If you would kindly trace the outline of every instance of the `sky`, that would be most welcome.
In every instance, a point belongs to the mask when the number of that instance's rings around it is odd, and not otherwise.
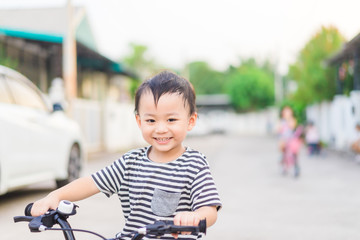
[[[214,68],[218,70],[224,70],[230,65],[238,65],[241,59],[254,57],[260,60],[269,59],[275,63],[280,73],[285,74],[289,64],[293,63],[302,47],[323,26],[336,26],[346,39],[350,40],[360,32],[360,21],[357,21],[360,4],[359,0],[246,0],[223,0],[219,1],[209,0],[78,0],[72,0],[73,5],[85,6],[92,30],[100,52],[104,55],[114,60],[118,60],[130,53],[129,43],[141,44],[148,47],[148,56],[154,59],[165,67],[174,68],[182,68],[185,63],[192,61],[206,61]],[[66,5],[66,0],[10,0],[0,0],[0,8],[46,7],[61,6]]]

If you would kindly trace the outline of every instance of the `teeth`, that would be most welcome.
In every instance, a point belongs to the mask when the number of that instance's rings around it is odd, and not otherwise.
[[[171,138],[155,138],[159,141],[163,141],[161,142],[169,140]]]

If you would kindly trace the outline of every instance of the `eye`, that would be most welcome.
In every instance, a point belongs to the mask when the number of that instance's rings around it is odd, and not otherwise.
[[[156,121],[153,119],[146,119],[145,122],[150,123],[154,123]]]
[[[168,118],[168,122],[174,122],[178,120],[174,118],[170,118],[169,120]]]

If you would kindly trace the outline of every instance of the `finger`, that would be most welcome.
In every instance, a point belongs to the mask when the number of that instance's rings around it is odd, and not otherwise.
[[[188,226],[190,224],[192,220],[190,216],[189,215],[185,215],[183,216],[182,216],[180,225],[184,226]]]
[[[41,208],[37,202],[35,202],[31,208],[31,212],[30,212],[32,216],[36,217],[41,215],[41,210],[38,209],[42,209]]]
[[[180,218],[181,220],[180,215],[176,215],[173,220],[175,226],[176,225],[181,225]]]
[[[31,211],[32,216],[36,216],[35,217],[45,214],[47,210],[46,210],[43,208],[40,207],[36,209]]]
[[[193,221],[193,226],[198,226],[200,222],[200,218],[196,217],[195,217]]]

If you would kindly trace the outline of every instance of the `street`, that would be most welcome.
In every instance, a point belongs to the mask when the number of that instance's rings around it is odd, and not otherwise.
[[[213,135],[204,137],[190,137],[184,144],[204,153],[207,157],[224,207],[219,211],[217,223],[209,229],[206,239],[211,240],[230,239],[253,240],[305,240],[309,239],[324,240],[333,240],[344,239],[351,240],[360,239],[360,165],[346,157],[336,154],[327,154],[317,157],[308,157],[304,148],[300,156],[301,175],[298,179],[280,174],[279,161],[280,156],[277,150],[277,143],[275,137],[234,136],[230,135]],[[52,183],[42,183],[23,190],[14,192],[0,197],[0,213],[1,239],[25,239],[29,240],[54,239],[63,239],[61,232],[30,233],[27,227],[27,223],[13,223],[12,217],[16,215],[22,215],[25,205],[45,195],[55,187]],[[78,214],[70,219],[71,227],[91,230],[107,237],[113,237],[121,228],[124,224],[119,200],[114,196],[109,199],[99,194],[91,198],[79,202]],[[118,154],[97,154],[91,156],[83,174],[89,174],[112,162]],[[78,239],[98,239],[100,238],[79,232]]]

